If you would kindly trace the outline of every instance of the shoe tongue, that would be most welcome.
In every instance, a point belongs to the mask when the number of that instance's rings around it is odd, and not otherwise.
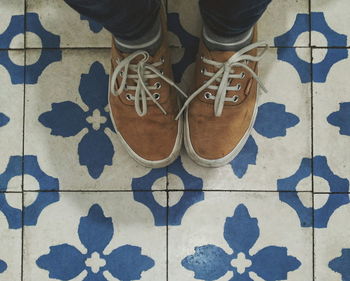
[[[207,50],[208,58],[215,61],[223,63],[227,62],[236,52],[234,51],[211,51],[206,48]],[[234,96],[238,94],[236,91],[227,91],[226,93],[226,97],[228,98],[232,98]],[[236,79],[232,79],[230,86],[235,86],[238,82],[238,80]],[[218,86],[219,86],[220,83],[216,81],[212,84]],[[237,72],[241,70],[239,69],[241,68],[237,67],[235,69]],[[215,95],[216,95],[216,93],[212,93]]]
[[[228,61],[236,52],[234,51],[209,51],[211,58],[211,59],[215,61],[224,63]]]

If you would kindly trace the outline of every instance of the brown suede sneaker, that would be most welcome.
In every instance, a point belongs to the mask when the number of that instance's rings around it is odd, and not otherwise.
[[[207,167],[217,167],[222,166],[232,161],[241,150],[248,139],[256,117],[258,100],[257,95],[257,82],[265,89],[257,76],[257,64],[268,47],[266,43],[256,43],[256,30],[255,28],[253,43],[237,52],[229,51],[209,51],[202,40],[199,49],[199,56],[196,63],[196,69],[195,86],[197,90],[188,98],[180,113],[186,108],[184,130],[184,144],[189,155],[197,164]],[[258,56],[257,47],[264,47],[263,52]]]
[[[162,44],[156,53],[152,57],[147,51],[137,51],[131,54],[122,53],[117,48],[113,39],[112,42],[112,65],[110,79],[109,104],[111,118],[118,136],[129,154],[133,158],[139,163],[144,166],[152,168],[158,168],[167,166],[174,161],[178,157],[182,145],[183,131],[183,121],[181,117],[175,120],[175,118],[179,111],[180,105],[178,96],[175,90],[186,96],[172,81],[172,77],[170,57],[167,38],[166,37],[166,27],[165,16],[162,16]]]

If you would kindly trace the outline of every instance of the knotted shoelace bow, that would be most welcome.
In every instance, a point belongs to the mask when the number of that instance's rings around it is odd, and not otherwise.
[[[237,102],[237,98],[232,98],[226,97],[228,91],[236,91],[240,90],[240,83],[235,86],[230,86],[232,79],[243,79],[244,77],[243,72],[239,74],[234,74],[234,67],[242,67],[252,74],[253,78],[256,80],[266,94],[267,91],[259,78],[254,71],[244,62],[251,61],[259,61],[268,49],[268,45],[264,42],[257,42],[244,47],[233,55],[224,63],[208,59],[204,57],[201,57],[204,63],[211,65],[218,69],[217,73],[213,73],[203,69],[201,73],[211,78],[207,81],[188,98],[175,119],[178,119],[194,98],[200,94],[203,90],[208,89],[215,90],[217,91],[215,96],[209,93],[208,94],[207,99],[214,99],[214,113],[216,117],[221,116],[225,101]],[[248,55],[246,53],[258,47],[264,47],[263,51],[257,56]],[[211,85],[215,82],[219,83],[219,85]]]
[[[187,98],[187,95],[170,79],[157,69],[160,66],[164,63],[164,59],[151,64],[147,63],[150,56],[147,51],[136,51],[121,61],[117,60],[118,64],[113,73],[111,80],[111,93],[116,96],[120,95],[123,91],[128,90],[135,91],[135,95],[128,94],[127,98],[134,101],[136,113],[141,117],[147,114],[147,101],[151,99],[166,116],[167,113],[157,100],[160,98],[160,94],[153,94],[149,91],[158,89],[161,87],[160,83],[156,83],[153,85],[148,85],[147,81],[150,79],[160,78],[178,90],[183,96]],[[118,75],[122,76],[122,80],[118,90],[115,89]],[[131,61],[140,56],[144,57],[136,64],[132,64]],[[127,85],[127,79],[131,79],[135,82],[136,86]]]

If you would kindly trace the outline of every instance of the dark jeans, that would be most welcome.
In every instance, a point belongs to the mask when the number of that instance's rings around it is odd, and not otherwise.
[[[115,36],[120,39],[129,40],[136,39],[151,27],[160,9],[160,0],[65,0],[69,5],[80,13],[100,23]],[[208,27],[218,35],[230,37],[241,34],[248,30],[256,23],[267,7],[271,0],[199,0],[199,5],[203,20]],[[186,1],[195,1],[193,0],[183,0]]]

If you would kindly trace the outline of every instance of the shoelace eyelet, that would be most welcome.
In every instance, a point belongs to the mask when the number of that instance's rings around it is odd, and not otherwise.
[[[201,74],[204,74],[205,70],[205,68],[202,68],[200,71]]]
[[[160,89],[161,87],[161,83],[159,82],[157,82],[153,85],[157,88],[155,89]]]
[[[204,97],[204,98],[208,100],[209,99],[213,96],[212,95],[210,92],[205,92]]]
[[[236,88],[237,86],[237,90],[240,90],[241,88],[241,84],[237,84]]]
[[[241,79],[245,78],[246,75],[245,72],[241,72]]]
[[[160,60],[162,64],[163,63],[165,62],[165,58],[163,57],[162,56]]]
[[[160,98],[160,94],[159,93],[155,93],[154,95],[153,93],[153,98],[154,96],[155,100],[159,100]]]
[[[203,60],[204,58],[204,56],[202,55],[200,55],[200,59]]]
[[[124,73],[123,71],[120,71],[120,76],[123,77]]]
[[[238,102],[239,98],[239,96],[235,95],[232,97],[233,102],[236,102],[234,103]]]
[[[160,72],[163,76],[164,75],[164,71],[162,70],[160,70]]]
[[[126,94],[126,98],[129,102],[130,100],[131,102],[132,98],[131,94]]]

